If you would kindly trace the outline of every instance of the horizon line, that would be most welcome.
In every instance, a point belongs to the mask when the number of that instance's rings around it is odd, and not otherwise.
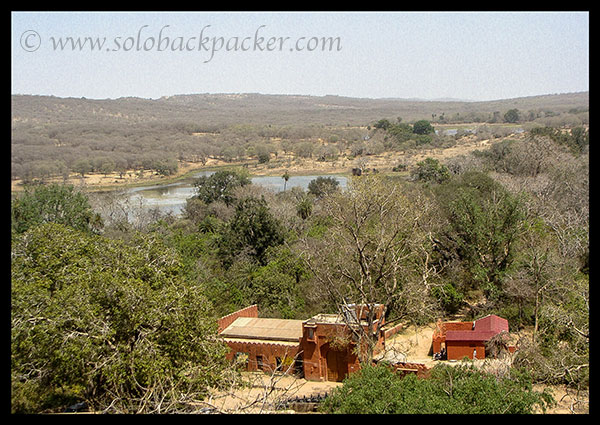
[[[500,101],[535,97],[554,96],[589,93],[589,89],[580,91],[556,93],[549,93],[502,98],[498,98],[483,100],[464,99],[449,97],[428,98],[412,97],[380,97],[376,98],[370,97],[352,96],[332,94],[319,95],[292,93],[271,93],[249,92],[206,92],[182,93],[166,95],[162,95],[158,97],[145,97],[132,95],[128,95],[117,97],[105,97],[105,98],[81,96],[61,96],[50,94],[11,93],[11,96],[27,96],[52,97],[62,99],[108,100],[132,99],[149,100],[155,101],[178,96],[197,96],[201,95],[218,96],[245,95],[274,96],[290,96],[312,98],[337,97],[351,99],[382,101],[390,100],[420,102],[436,102],[459,103],[475,103]]]

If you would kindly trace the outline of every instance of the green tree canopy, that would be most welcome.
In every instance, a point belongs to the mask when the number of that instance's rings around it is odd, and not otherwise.
[[[320,176],[315,179],[310,181],[308,185],[308,193],[313,195],[318,198],[321,198],[327,195],[335,192],[339,190],[339,182],[333,177],[326,177]]]
[[[447,167],[439,162],[438,160],[429,157],[424,160],[417,163],[417,167],[413,174],[417,180],[427,182],[431,182],[442,183],[450,179],[450,173]]]
[[[505,122],[512,123],[516,123],[519,119],[519,113],[518,109],[510,109],[504,114],[504,118]]]
[[[374,128],[380,128],[386,130],[387,130],[392,126],[391,122],[387,119],[383,118],[385,119],[381,119],[374,124]]]
[[[434,130],[433,126],[431,126],[430,122],[426,120],[418,120],[420,121],[416,121],[413,125],[413,132],[416,134],[422,135],[429,134],[434,132]]]
[[[55,410],[78,401],[86,401],[92,409],[123,413],[185,411],[190,407],[186,401],[203,399],[209,385],[216,384],[225,365],[224,356],[226,348],[216,337],[216,322],[212,317],[211,308],[199,287],[184,280],[179,258],[155,237],[146,235],[135,236],[130,243],[111,240],[57,224],[42,224],[19,236],[12,250],[11,321],[11,391],[13,412],[32,413]]]
[[[487,175],[480,172],[467,172],[436,188],[439,203],[449,223],[440,236],[441,243],[437,245],[450,256],[457,255],[466,271],[466,283],[490,292],[500,288],[504,274],[508,271],[513,262],[518,239],[521,233],[524,217],[524,213],[522,200],[509,192]]]
[[[96,231],[102,227],[102,221],[99,215],[93,212],[86,195],[74,190],[74,186],[55,184],[26,187],[24,192],[16,197],[11,204],[11,220],[12,230],[17,233],[23,233],[31,227],[44,223],[52,222],[66,225],[79,230]]]
[[[202,176],[198,178],[194,184],[197,192],[197,197],[207,204],[217,201],[222,201],[231,206],[235,200],[233,193],[234,188],[252,184],[246,173],[239,171],[222,170],[208,176]]]
[[[282,244],[284,240],[284,229],[278,220],[272,215],[264,198],[249,197],[238,201],[234,217],[232,218],[219,243],[219,255],[225,265],[230,265],[234,257],[240,254],[245,254],[262,265],[266,264],[265,252],[268,248]]]

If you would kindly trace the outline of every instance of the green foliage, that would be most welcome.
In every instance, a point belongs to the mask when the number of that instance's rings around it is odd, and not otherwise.
[[[229,266],[237,255],[245,254],[262,265],[266,264],[265,252],[268,248],[282,244],[285,236],[284,229],[280,223],[271,213],[264,198],[259,199],[251,197],[238,201],[235,214],[224,231],[220,240],[218,253],[224,265]]]
[[[457,366],[437,365],[431,372],[431,379],[421,379],[412,374],[402,378],[392,372],[391,368],[383,364],[376,366],[365,366],[358,372],[346,378],[342,387],[336,388],[328,398],[322,403],[321,410],[325,413],[358,414],[521,414],[534,413],[534,409],[539,408],[544,410],[555,402],[548,392],[537,392],[532,389],[531,378],[524,372],[512,370],[510,377],[500,378],[481,372],[470,366]]]
[[[447,282],[440,286],[436,286],[431,289],[431,296],[438,299],[443,309],[447,312],[451,314],[456,313],[462,305],[464,299],[464,295],[455,288],[455,286],[448,282]]]
[[[208,386],[218,383],[220,371],[225,367],[224,356],[226,349],[215,337],[216,327],[209,304],[198,287],[185,281],[182,274],[182,264],[174,253],[152,235],[137,235],[127,244],[72,229],[59,224],[42,224],[19,236],[12,250],[11,321],[11,359],[12,411],[26,413],[64,408],[64,403],[84,400],[95,409],[111,408],[118,412],[153,411],[162,399],[174,409],[186,409],[180,400],[203,398]]]
[[[309,278],[309,274],[301,258],[285,246],[280,245],[268,249],[265,255],[265,264],[261,265],[246,258],[238,258],[223,272],[204,282],[205,287],[204,291],[214,302],[215,307],[224,315],[252,304],[257,304],[260,312],[261,316],[300,319],[306,318],[306,294],[301,291]]]
[[[433,141],[433,139],[431,135],[429,134],[418,134],[415,139],[415,143],[417,147],[418,146],[432,143]]]
[[[504,121],[510,123],[516,123],[519,119],[519,113],[518,109],[512,109],[508,110],[504,115]]]
[[[388,133],[393,136],[397,143],[402,143],[408,141],[414,137],[413,128],[409,124],[403,123],[399,123],[389,127]]]
[[[258,162],[261,164],[268,163],[270,160],[270,156],[269,152],[259,152],[258,155]]]
[[[589,148],[589,130],[582,127],[575,127],[569,132],[562,131],[560,128],[546,127],[536,127],[531,130],[531,136],[547,136],[556,143],[567,146],[575,154],[580,154]]]
[[[227,206],[232,205],[235,201],[233,191],[235,188],[251,184],[251,182],[246,173],[239,171],[235,171],[221,170],[209,176],[202,176],[197,179],[195,185],[197,192],[197,198],[208,204],[218,201],[223,201]]]
[[[390,121],[387,119],[382,119],[373,125],[374,128],[379,128],[384,130],[388,130],[392,125]]]
[[[439,162],[438,160],[429,157],[424,160],[417,163],[417,166],[413,174],[417,180],[427,182],[443,183],[450,179],[450,173],[447,167]]]
[[[52,222],[66,225],[82,231],[98,231],[102,226],[102,221],[99,215],[94,213],[85,194],[75,191],[73,186],[67,185],[51,184],[49,185],[39,185],[31,187],[26,187],[25,191],[14,199],[11,203],[11,223],[13,232],[22,233],[39,224]]]
[[[491,168],[495,171],[502,172],[511,172],[510,163],[510,158],[515,146],[516,140],[506,139],[496,143],[492,144],[489,149],[474,152],[475,156],[483,158],[489,163]]]
[[[335,184],[314,184],[308,194],[289,191],[263,200],[235,200],[237,189],[251,183],[246,170],[219,172],[198,180],[198,196],[188,202],[184,216],[150,224],[140,236],[127,227],[119,233],[120,242],[93,235],[102,227],[85,196],[71,187],[56,185],[29,187],[12,202],[11,363],[13,412],[49,411],[85,399],[96,409],[112,405],[115,411],[153,410],[161,399],[164,406],[183,406],[177,400],[201,398],[207,386],[217,382],[223,367],[222,346],[214,341],[213,318],[257,302],[261,315],[304,319],[314,312],[332,311],[337,306],[324,295],[323,282],[332,279],[344,298],[373,293],[387,305],[390,317],[399,315],[415,323],[426,322],[442,307],[446,313],[458,312],[464,298],[482,314],[492,312],[509,319],[511,330],[532,325],[537,330],[528,347],[522,340],[513,364],[529,368],[535,380],[581,388],[589,386],[589,150],[588,107],[569,108],[576,126],[536,127],[522,140],[501,140],[515,125],[492,125],[477,134],[493,141],[473,158],[455,158],[452,178],[445,166],[429,158],[418,164],[415,176],[426,185],[386,178],[377,185],[360,177],[362,203],[342,203],[332,210],[330,201],[347,196],[324,196]],[[167,176],[177,169],[177,160],[205,163],[208,157],[234,162],[254,157],[264,162],[278,149],[304,157],[329,160],[342,151],[365,155],[429,145],[443,148],[455,138],[433,134],[425,122],[413,125],[382,119],[365,135],[363,106],[341,97],[354,117],[341,127],[332,127],[340,110],[321,107],[326,98],[319,98],[318,114],[308,114],[322,126],[300,121],[288,126],[288,115],[257,108],[261,101],[252,96],[238,98],[234,114],[217,110],[222,98],[199,96],[150,102],[124,100],[102,104],[107,116],[100,123],[88,100],[13,96],[16,110],[12,134],[12,177],[29,180],[74,172],[86,173],[152,169]],[[355,402],[352,412],[448,412],[503,411],[509,405],[497,406],[500,385],[502,399],[519,411],[520,399],[510,399],[528,385],[512,370],[511,379],[524,384],[516,389],[498,379],[442,370],[428,383],[408,377],[400,384],[383,370],[376,373],[383,385],[372,384],[367,369],[364,382],[345,394]],[[429,116],[438,121],[503,120],[499,111],[517,107],[526,112],[506,115],[507,121],[528,119],[546,125],[565,121],[558,106],[509,101],[474,113],[455,105],[427,103],[427,108],[451,108],[444,111],[397,110],[411,122]],[[325,272],[322,282],[304,268],[310,255]],[[374,196],[385,188],[407,195],[406,202]],[[373,277],[375,283],[370,289],[349,290],[348,281],[363,283]],[[389,108],[371,104],[369,116],[389,114]],[[350,266],[359,259],[382,261],[361,264],[368,274]],[[363,222],[351,223],[362,212],[367,213]],[[434,194],[438,209],[429,203],[428,194]],[[380,295],[387,285],[395,291]],[[491,400],[476,399],[481,392]],[[394,215],[382,222],[382,213]],[[310,104],[302,105],[303,118]],[[394,257],[385,255],[397,246]],[[399,401],[388,394],[403,394]]]
[[[313,210],[313,203],[309,197],[308,196],[304,196],[299,200],[297,205],[296,206],[296,212],[298,216],[304,220],[308,219],[311,215]]]
[[[318,199],[322,198],[326,196],[339,190],[339,182],[333,177],[326,177],[320,176],[308,183],[308,193],[314,195]]]
[[[449,225],[442,237],[444,248],[455,251],[465,266],[471,283],[477,288],[484,289],[490,296],[496,294],[501,285],[504,275],[513,263],[517,240],[521,232],[524,216],[522,201],[485,174],[477,172],[469,172],[457,177],[448,183],[439,187],[437,192],[440,205],[446,214]]]
[[[301,294],[299,284],[308,278],[308,271],[301,259],[292,253],[289,248],[281,246],[268,248],[266,255],[267,263],[255,269],[251,275],[251,290],[247,298],[252,303],[258,304],[261,314],[286,318],[297,318],[298,312],[302,311],[304,306],[304,299]]]
[[[430,122],[426,120],[418,120],[420,121],[416,121],[413,125],[413,133],[421,135],[426,135],[434,132],[434,129]]]

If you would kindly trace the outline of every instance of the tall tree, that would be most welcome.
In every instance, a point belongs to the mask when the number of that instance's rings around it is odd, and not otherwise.
[[[304,239],[303,255],[307,264],[332,304],[342,310],[345,304],[352,303],[367,306],[367,323],[365,327],[350,326],[364,349],[360,357],[361,362],[369,363],[372,358],[382,324],[376,321],[377,304],[384,304],[384,314],[398,318],[414,313],[415,317],[426,314],[430,267],[426,247],[428,242],[425,234],[419,228],[421,218],[427,208],[419,204],[419,200],[409,199],[399,186],[385,181],[383,177],[374,175],[352,178],[347,190],[325,198],[322,213],[331,224],[322,237],[308,237]]]
[[[437,247],[449,257],[456,255],[465,271],[465,285],[484,289],[488,295],[499,294],[504,275],[513,263],[517,240],[521,234],[524,216],[522,201],[485,174],[478,172],[466,172],[448,183],[435,188],[440,205],[448,220],[446,229],[440,234]]]
[[[220,170],[209,176],[202,176],[198,178],[194,184],[196,188],[198,198],[208,204],[217,201],[223,201],[228,206],[233,204],[235,200],[233,193],[235,188],[251,184],[251,182],[246,172],[239,170],[229,171],[231,170]]]
[[[238,201],[234,217],[232,218],[219,243],[219,255],[226,266],[231,264],[235,256],[244,253],[262,265],[266,264],[265,254],[268,248],[280,245],[284,242],[284,230],[279,221],[272,215],[264,198],[249,197]]]

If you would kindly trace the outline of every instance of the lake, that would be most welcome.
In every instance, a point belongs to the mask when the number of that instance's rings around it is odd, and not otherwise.
[[[140,205],[144,208],[152,209],[157,208],[160,212],[169,213],[176,215],[180,215],[185,207],[187,199],[195,195],[195,189],[193,185],[193,180],[153,186],[140,187],[128,189],[125,194],[132,201],[134,205]],[[339,183],[341,188],[344,189],[347,183],[347,178],[343,176],[311,175],[305,176],[291,176],[285,186],[287,191],[293,187],[299,187],[307,191],[309,183],[318,177],[334,177]],[[280,176],[260,176],[251,178],[252,184],[262,186],[274,192],[280,192],[284,190],[284,179]],[[192,176],[195,178],[213,174],[214,172],[205,171],[197,173]]]

